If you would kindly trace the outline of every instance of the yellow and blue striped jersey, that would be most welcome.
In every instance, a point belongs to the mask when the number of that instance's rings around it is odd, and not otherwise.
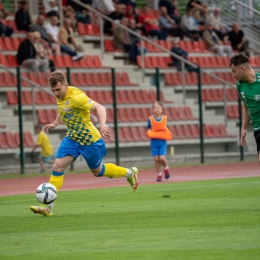
[[[92,123],[90,119],[90,111],[92,107],[95,102],[88,97],[84,92],[79,89],[75,87],[69,86],[68,91],[64,99],[60,100],[56,99],[59,114],[65,124],[66,124],[67,128],[66,136],[75,141],[80,143],[82,145],[89,145],[94,142],[95,142],[102,137],[97,129]]]

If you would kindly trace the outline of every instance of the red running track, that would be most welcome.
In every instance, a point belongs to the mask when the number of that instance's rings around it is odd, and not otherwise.
[[[238,163],[227,164],[205,165],[171,168],[171,177],[167,180],[163,179],[162,183],[173,182],[180,182],[204,180],[251,177],[260,176],[260,165],[256,162],[236,162]],[[72,190],[87,189],[111,187],[122,186],[129,186],[125,179],[126,178],[110,179],[105,177],[97,178],[90,174],[80,174],[66,175],[65,173],[64,184],[61,190]],[[27,194],[33,194],[38,186],[42,183],[48,182],[49,178],[48,176],[37,176],[35,177],[26,178],[6,179],[0,180],[0,196],[5,196]],[[155,170],[152,169],[148,170],[140,170],[138,178],[140,185],[149,184],[156,184],[156,175]]]

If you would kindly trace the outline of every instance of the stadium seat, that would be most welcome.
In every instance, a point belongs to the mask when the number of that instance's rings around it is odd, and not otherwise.
[[[123,129],[124,128],[120,127],[118,129],[118,136],[119,142],[127,142],[127,140],[124,134]]]
[[[6,55],[6,57],[8,61],[9,67],[18,67],[19,65],[17,61],[17,59],[16,55]]]
[[[8,149],[9,147],[5,134],[2,132],[0,132],[0,148],[3,149]]]
[[[48,118],[45,110],[41,109],[39,109],[38,111],[37,109],[38,123],[44,125],[50,123],[50,122],[49,118]]]
[[[17,142],[17,138],[14,138],[16,137],[12,134],[14,133],[9,132],[5,132],[6,139],[8,144],[9,148],[17,148],[19,147],[19,143],[21,142]],[[19,134],[18,132],[18,136],[19,138]]]
[[[204,133],[205,137],[210,138],[211,138],[215,137],[211,126],[212,125],[206,124],[204,126]]]
[[[200,133],[199,126],[197,125],[193,125],[193,124],[189,127],[191,127],[191,133],[194,139],[195,138],[199,138],[200,137]]]
[[[86,33],[84,23],[80,22],[78,22],[77,25],[77,27],[79,35],[85,35]]]
[[[132,134],[134,141],[137,142],[143,141],[143,140],[140,133],[139,128],[135,127],[131,127],[129,128]]]
[[[150,138],[149,139],[146,133],[147,129],[144,127],[137,127],[139,131],[141,137],[143,141],[147,141],[151,139]]]
[[[12,91],[8,91],[6,92],[7,94],[7,104],[10,105],[16,105],[18,103],[17,94],[16,92]]]
[[[128,127],[124,127],[122,128],[125,138],[126,138],[126,142],[134,142],[135,140],[133,136],[133,134],[130,128]]]
[[[27,147],[34,147],[35,145],[35,143],[32,136],[31,132],[27,131],[24,131],[23,136],[24,134],[24,142],[26,143]]]

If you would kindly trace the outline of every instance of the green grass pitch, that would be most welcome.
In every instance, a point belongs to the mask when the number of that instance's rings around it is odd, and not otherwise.
[[[260,259],[260,178],[241,178],[224,180],[146,185],[140,185],[136,193],[132,193],[129,187],[111,188],[61,192],[60,191],[53,217],[45,217],[31,213],[29,209],[29,205],[37,205],[34,195],[0,197],[0,259],[26,259],[42,259],[46,260],[55,259],[92,259],[118,259],[122,260],[133,259],[200,259],[244,259]]]

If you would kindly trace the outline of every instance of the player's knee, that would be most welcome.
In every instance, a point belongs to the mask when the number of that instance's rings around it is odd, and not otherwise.
[[[92,174],[96,177],[100,177],[99,172],[100,174],[100,172],[99,168],[98,170],[94,169],[91,169]]]
[[[63,172],[65,170],[64,166],[61,165],[55,162],[52,167],[52,170],[56,172]]]

